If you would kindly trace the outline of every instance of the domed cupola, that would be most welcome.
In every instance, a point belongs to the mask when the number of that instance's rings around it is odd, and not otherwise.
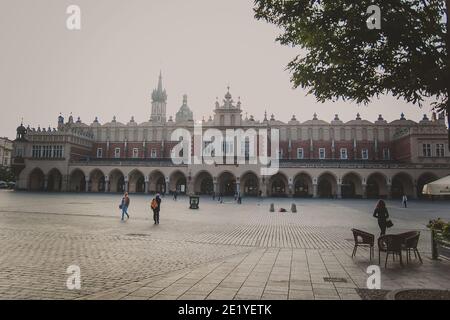
[[[182,122],[189,121],[193,121],[193,113],[190,109],[187,103],[187,95],[184,95],[183,98],[183,103],[179,110],[176,114],[176,119],[175,117],[176,122]]]

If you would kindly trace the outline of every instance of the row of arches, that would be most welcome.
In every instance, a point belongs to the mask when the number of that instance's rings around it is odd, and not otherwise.
[[[378,198],[391,197],[396,198],[405,195],[412,197],[416,195],[420,196],[424,185],[439,178],[431,173],[423,173],[415,183],[411,176],[405,173],[399,173],[393,176],[389,184],[387,178],[384,174],[377,172],[371,174],[365,179],[355,172],[350,172],[344,175],[340,180],[331,172],[324,172],[319,177],[314,179],[306,172],[301,172],[289,179],[287,175],[280,172],[268,178],[260,179],[252,170],[238,177],[228,170],[215,177],[208,171],[200,171],[192,179],[180,171],[175,171],[167,179],[161,171],[155,170],[149,175],[147,180],[143,173],[137,169],[133,170],[127,177],[117,168],[108,173],[108,178],[101,169],[94,169],[87,177],[81,169],[75,169],[69,175],[64,190],[72,192],[123,192],[127,190],[131,193],[157,192],[162,193],[177,191],[180,195],[188,192],[188,184],[192,183],[190,192],[197,194],[210,194],[214,193],[229,196],[239,192],[245,196],[257,196],[261,194],[276,197],[292,196],[297,197],[312,197],[331,198],[335,197],[350,198]],[[45,190],[54,192],[63,191],[63,176],[58,169],[51,169],[46,176],[41,169],[36,168],[28,176],[28,189],[34,191],[41,191]]]

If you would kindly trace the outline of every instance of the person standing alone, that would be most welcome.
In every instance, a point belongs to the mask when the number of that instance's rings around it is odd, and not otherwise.
[[[402,201],[404,208],[407,208],[407,202],[408,200],[406,195],[403,195],[402,200]]]
[[[380,228],[380,236],[381,236],[385,235],[387,226],[387,221],[389,217],[388,211],[386,207],[385,203],[383,200],[379,200],[374,211],[374,212],[373,216],[378,219],[378,224]]]
[[[153,197],[151,204],[151,208],[153,211],[154,225],[159,224],[160,207],[161,203],[161,199],[159,194],[158,193],[154,199]]]
[[[122,216],[121,220],[124,221],[124,217],[126,214],[127,218],[128,219],[129,219],[128,208],[130,203],[130,199],[127,192],[125,192],[124,196],[122,199],[121,204],[119,207],[122,211]]]

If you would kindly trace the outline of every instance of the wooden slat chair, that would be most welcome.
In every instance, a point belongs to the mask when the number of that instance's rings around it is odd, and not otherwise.
[[[354,248],[352,254],[352,259],[356,254],[357,248],[360,247],[368,247],[369,249],[370,259],[371,261],[374,255],[374,243],[375,237],[374,235],[364,231],[356,229],[351,229],[354,239]]]

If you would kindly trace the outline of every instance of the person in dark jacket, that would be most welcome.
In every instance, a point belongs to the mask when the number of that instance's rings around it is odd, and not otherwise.
[[[156,202],[156,206],[154,207],[152,206],[154,222],[154,224],[159,224],[159,220],[161,204],[161,199],[160,194],[157,194],[155,198],[151,201],[153,202],[154,201]]]
[[[389,217],[389,214],[384,201],[383,200],[379,200],[374,211],[373,216],[378,219],[378,224],[380,228],[380,236],[381,236],[385,235],[387,226],[387,221]]]

